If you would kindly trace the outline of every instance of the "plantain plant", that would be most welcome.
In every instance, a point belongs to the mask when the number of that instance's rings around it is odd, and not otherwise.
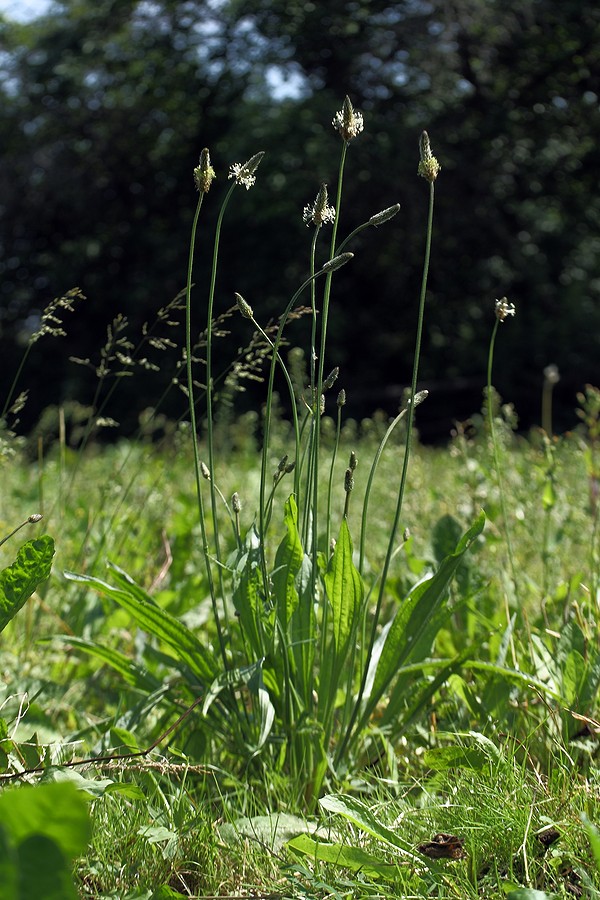
[[[201,209],[215,177],[208,150],[203,150],[194,177],[199,196],[191,233],[186,298],[187,380],[198,516],[213,629],[204,637],[163,609],[122,570],[112,563],[108,580],[68,572],[68,577],[92,588],[125,608],[148,637],[144,666],[117,651],[78,637],[71,642],[113,666],[134,688],[155,698],[155,702],[195,703],[202,697],[202,716],[194,720],[196,751],[208,760],[223,759],[224,749],[245,767],[284,772],[298,799],[314,805],[325,782],[338,783],[361,759],[367,762],[372,744],[397,737],[424,712],[437,688],[460,667],[460,658],[435,658],[435,639],[452,614],[448,588],[465,554],[484,529],[483,513],[448,552],[435,571],[402,596],[395,596],[389,571],[404,542],[399,537],[409,467],[415,408],[427,395],[417,387],[433,224],[434,188],[440,169],[425,132],[421,135],[418,173],[428,184],[428,206],[423,269],[411,387],[406,402],[383,439],[371,467],[360,522],[359,553],[355,554],[351,530],[352,497],[358,461],[352,452],[345,472],[343,513],[335,514],[335,468],[345,396],[343,389],[337,396],[338,422],[333,458],[327,459],[322,433],[325,398],[340,374],[336,367],[327,375],[327,333],[336,270],[352,263],[351,242],[360,231],[380,227],[399,213],[399,203],[371,217],[342,240],[338,239],[346,164],[351,144],[363,129],[363,118],[347,97],[332,123],[342,140],[335,203],[331,207],[326,185],[321,185],[315,201],[304,208],[303,221],[313,228],[306,279],[286,305],[275,334],[262,327],[242,294],[236,294],[237,308],[271,349],[261,439],[259,505],[244,531],[242,501],[237,493],[227,502],[217,484],[214,429],[215,379],[212,346],[220,240],[228,204],[237,188],[253,188],[263,153],[230,168],[230,184],[218,213],[207,299],[205,370],[201,379],[207,405],[203,421],[197,421],[194,374],[192,281]],[[405,425],[405,442],[383,564],[367,566],[369,499],[379,461],[394,427]],[[284,333],[300,302],[308,294],[311,319],[308,379],[299,393],[283,357]],[[287,454],[276,463],[273,446],[277,374],[281,374],[291,409],[292,439]],[[171,674],[164,683],[149,671],[158,660]],[[324,227],[333,226],[326,248],[321,248]],[[290,484],[286,496],[279,500],[284,483]]]

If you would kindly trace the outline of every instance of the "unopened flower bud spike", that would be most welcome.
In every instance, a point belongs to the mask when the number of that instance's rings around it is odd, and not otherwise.
[[[1,546],[12,537],[19,531],[24,527],[29,524],[35,524],[40,521],[43,517],[40,513],[31,515],[23,522],[14,529],[10,533],[0,540],[0,546]]]
[[[215,177],[215,171],[211,164],[209,150],[205,147],[201,153],[198,167],[195,168],[193,173],[194,177],[194,181],[197,189],[201,194],[208,192]]]

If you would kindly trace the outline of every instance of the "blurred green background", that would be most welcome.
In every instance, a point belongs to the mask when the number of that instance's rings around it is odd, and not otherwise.
[[[67,321],[67,339],[46,338],[34,348],[23,382],[31,391],[19,428],[28,429],[46,405],[71,398],[90,403],[96,380],[90,369],[69,363],[69,354],[96,362],[111,319],[122,312],[131,341],[185,285],[189,230],[196,202],[192,173],[201,149],[207,145],[218,177],[203,207],[194,299],[194,329],[205,327],[206,281],[214,228],[230,165],[266,150],[253,191],[237,190],[227,212],[217,284],[216,312],[231,306],[235,290],[244,295],[263,324],[281,311],[307,272],[311,232],[302,222],[302,208],[313,200],[322,181],[334,196],[341,140],[330,124],[346,93],[365,117],[365,131],[349,146],[340,236],[383,208],[400,201],[403,210],[391,223],[362,233],[351,248],[357,257],[335,276],[327,370],[339,364],[350,416],[359,417],[379,408],[394,412],[410,377],[427,208],[427,183],[416,176],[419,133],[426,128],[443,169],[436,186],[436,216],[420,384],[432,393],[419,412],[418,426],[425,439],[444,439],[454,421],[479,409],[495,298],[505,295],[517,305],[517,316],[501,328],[493,380],[504,399],[514,401],[524,427],[539,422],[544,366],[556,363],[562,376],[556,388],[557,427],[574,425],[575,393],[587,382],[600,382],[600,6],[578,0],[372,0],[328,0],[327,4],[294,0],[141,0],[65,0],[26,22],[13,21],[9,10],[0,23],[0,307],[1,397],[6,394],[26,342],[48,301],[77,285],[88,298]],[[173,374],[179,353],[166,350],[159,359],[161,372],[141,372],[118,387],[110,413],[129,431],[143,406],[152,405]],[[247,323],[235,316],[229,323],[232,334],[217,346],[224,364],[249,339]],[[165,409],[175,417],[185,410],[185,397],[175,391]],[[289,333],[290,342],[306,346],[306,325],[300,322]],[[263,394],[249,391],[239,399],[243,407]],[[183,328],[171,326],[170,337],[180,343]]]

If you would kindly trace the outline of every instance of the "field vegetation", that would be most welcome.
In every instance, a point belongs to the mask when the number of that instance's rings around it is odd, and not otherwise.
[[[19,436],[16,422],[27,382],[27,363],[40,341],[60,339],[78,291],[51,303],[27,347],[4,409],[0,598],[4,684],[0,728],[0,837],[7,898],[320,897],[506,897],[512,900],[598,896],[600,889],[598,723],[600,566],[599,513],[600,391],[590,384],[573,402],[573,429],[553,435],[552,390],[559,373],[548,368],[540,398],[544,426],[519,435],[517,411],[493,389],[495,344],[509,340],[515,308],[507,298],[482,298],[489,320],[488,366],[481,373],[481,410],[459,423],[444,447],[424,447],[418,441],[419,408],[429,400],[419,386],[420,345],[427,326],[427,289],[440,165],[424,131],[413,166],[422,186],[422,262],[412,379],[397,415],[354,420],[339,369],[327,370],[328,320],[338,269],[352,267],[356,236],[387,244],[399,204],[374,213],[350,234],[343,233],[344,185],[364,120],[347,97],[332,122],[340,160],[334,192],[321,185],[306,208],[306,277],[273,321],[262,321],[259,299],[235,293],[224,306],[219,290],[221,228],[242,189],[259,191],[261,152],[215,177],[207,149],[192,176],[198,193],[193,213],[186,290],[133,340],[117,317],[96,361],[81,360],[97,378],[88,407],[66,402],[49,409],[28,439]],[[177,376],[163,387],[186,394],[187,415],[172,422],[156,407],[140,409],[138,439],[120,439],[110,407],[124,377],[143,378],[164,344],[175,311],[184,315],[186,339]],[[240,417],[234,399],[248,378],[264,384],[264,404]],[[223,363],[228,318],[245,319],[248,343]],[[213,260],[206,283],[194,283],[197,255]],[[204,204],[217,202],[216,226],[203,229]]]

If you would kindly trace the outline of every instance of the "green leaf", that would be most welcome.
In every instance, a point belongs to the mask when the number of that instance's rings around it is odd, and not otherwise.
[[[287,636],[289,623],[298,603],[298,595],[295,584],[296,577],[301,567],[303,556],[303,551],[297,527],[298,512],[294,496],[290,495],[285,504],[285,511],[284,520],[287,532],[276,552],[275,563],[272,579],[277,606],[277,613],[282,633]]]
[[[263,661],[262,659],[252,664],[241,668],[232,669],[220,674],[213,682],[203,702],[202,712],[205,716],[212,704],[222,691],[228,688],[237,688],[243,684],[247,687],[253,699],[253,709],[257,714],[254,719],[256,738],[255,743],[248,748],[253,754],[258,752],[263,746],[271,732],[275,716],[275,711],[264,683],[262,673]]]
[[[42,639],[41,643],[45,641],[59,642],[71,647],[77,647],[87,654],[110,666],[122,676],[127,683],[144,693],[152,693],[161,687],[162,682],[156,678],[147,670],[138,665],[126,655],[116,650],[109,648],[87,639],[74,636],[58,635],[48,639]]]
[[[65,572],[65,576],[70,580],[87,585],[113,600],[129,612],[140,627],[169,646],[177,658],[184,662],[195,675],[204,683],[213,680],[218,671],[215,659],[190,630],[171,614],[161,608],[138,586],[135,590],[127,589],[118,589],[95,577]]]
[[[551,900],[559,896],[555,893],[549,894],[543,891],[527,888],[518,888],[515,890],[509,890],[506,894],[506,900]]]
[[[40,835],[53,841],[70,860],[84,852],[91,834],[88,805],[83,793],[70,782],[62,782],[29,786],[6,790],[0,796],[0,821],[12,841],[17,844],[34,835]]]
[[[122,727],[114,726],[110,731],[113,747],[121,753],[130,752],[139,752],[140,749],[135,735],[130,731]]]
[[[227,843],[232,844],[239,841],[254,840],[275,852],[279,853],[284,845],[299,835],[318,831],[318,824],[287,813],[277,812],[272,814],[238,818],[235,822],[221,824],[218,829],[220,837]]]
[[[111,779],[105,778],[89,778],[83,775],[73,768],[69,767],[51,767],[45,771],[42,777],[43,783],[71,783],[76,789],[85,793],[91,797],[97,798],[103,796],[113,783]]]
[[[343,518],[337,542],[324,577],[325,586],[331,612],[331,625],[332,635],[328,645],[327,652],[321,662],[319,675],[318,704],[318,717],[327,735],[331,723],[334,709],[335,709],[342,672],[351,678],[350,650],[354,650],[356,626],[364,595],[364,589],[362,579],[353,562],[352,555],[352,545],[347,521]]]
[[[186,896],[173,889],[167,885],[161,885],[153,892],[149,900],[179,900]]]
[[[49,577],[54,553],[54,541],[50,536],[44,535],[37,539],[26,542],[19,550],[14,563],[0,572],[0,631],[2,631],[22,607],[39,585]]]
[[[437,747],[425,751],[424,758],[425,765],[438,770],[442,770],[450,768],[468,768],[478,770],[490,765],[490,761],[499,761],[500,755],[497,746],[485,736],[476,732],[470,732],[465,735],[452,735],[453,738],[462,738],[461,744],[447,747]]]
[[[4,900],[16,900],[18,897],[18,860],[16,849],[10,841],[7,831],[0,823],[0,897]]]
[[[341,525],[338,539],[325,579],[325,585],[331,608],[335,651],[337,659],[345,659],[349,644],[354,632],[356,617],[364,596],[364,589],[362,579],[353,562],[352,556],[353,548],[347,521],[344,517]]]
[[[268,624],[266,640],[265,635],[266,617],[264,613],[264,597],[262,590],[260,539],[254,525],[249,530],[246,536],[243,549],[239,552],[233,565],[234,579],[233,603],[237,614],[241,631],[249,645],[250,650],[255,657],[262,657],[266,655],[267,649],[266,645],[270,640],[272,625]]]
[[[34,898],[38,900],[77,900],[78,894],[74,885],[69,861],[56,841],[43,834],[32,834],[21,842],[17,849],[19,876],[19,899]]]
[[[546,482],[543,489],[542,500],[543,509],[547,511],[552,509],[556,503],[556,494],[553,482],[550,478]]]
[[[465,661],[463,669],[482,672],[492,675],[498,675],[508,682],[531,690],[532,688],[538,691],[543,695],[553,699],[564,706],[566,701],[559,692],[538,677],[522,672],[518,670],[475,659],[470,659]]]
[[[424,859],[414,853],[412,845],[408,842],[403,840],[398,834],[380,823],[366,806],[360,801],[348,795],[327,795],[319,800],[319,804],[327,811],[341,815],[368,833],[398,850],[404,855],[421,865],[428,865]]]
[[[313,860],[346,867],[354,871],[360,871],[371,877],[386,877],[392,879],[398,877],[398,866],[386,863],[375,856],[357,847],[350,847],[340,844],[327,843],[315,840],[306,834],[302,834],[288,842],[287,846],[291,850],[309,857]]]
[[[114,782],[106,786],[105,793],[108,794],[118,794],[127,798],[128,799],[146,801],[147,799],[145,794],[139,786],[135,784],[126,782]]]
[[[449,615],[446,606],[448,587],[465,553],[483,530],[485,523],[483,510],[475,522],[462,538],[453,553],[445,558],[434,575],[417,586],[405,601],[401,604],[388,632],[379,657],[370,693],[363,715],[361,725],[365,723],[400,668],[409,662],[413,663],[425,660],[430,652],[434,639]]]
[[[598,830],[585,813],[581,813],[581,819],[587,835],[596,865],[596,869],[600,874],[600,833]]]
[[[297,688],[305,709],[312,703],[312,695],[316,638],[316,622],[314,598],[312,579],[312,562],[309,556],[305,554],[297,578],[297,588],[300,601],[292,618],[292,634],[291,638],[298,677]]]
[[[574,649],[568,655],[562,673],[562,692],[569,707],[577,704],[581,689],[582,684],[585,678],[587,668],[587,664],[583,657]]]

